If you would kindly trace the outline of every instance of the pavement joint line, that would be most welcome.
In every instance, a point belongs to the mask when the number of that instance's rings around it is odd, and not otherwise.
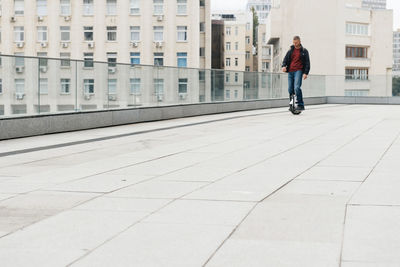
[[[241,225],[255,209],[258,205],[278,192],[289,184],[297,178],[309,170],[314,167],[320,162],[332,155],[338,151],[342,148],[351,143],[355,140],[360,136],[372,129],[382,121],[381,119],[380,121],[375,124],[364,131],[363,131],[358,135],[352,138],[352,139],[333,151],[310,167],[303,171],[279,187],[269,194],[264,198],[253,206],[253,207],[245,216],[233,230],[228,236],[212,254],[202,266],[203,267],[205,267],[212,259],[216,254],[223,246],[233,235]],[[324,133],[319,136],[314,138],[309,141],[310,142],[317,139],[318,138],[325,135],[327,133]],[[353,122],[349,122],[336,129],[339,129],[345,127],[345,125],[351,124]],[[306,142],[300,145],[298,146],[300,146],[309,142]],[[289,150],[289,151],[293,149],[293,148]]]
[[[86,252],[85,254],[71,262],[66,266],[71,266],[89,255],[94,251],[122,234],[135,226],[154,214],[163,209],[174,202],[178,200],[182,200],[186,196],[196,191],[205,187],[206,186],[202,186],[180,196],[180,197],[173,199],[157,210],[151,213],[129,226],[125,229],[121,230],[120,232],[98,245],[94,248]],[[235,173],[242,171],[247,168],[242,168],[244,169],[238,170],[226,175],[219,179],[209,184],[212,184],[225,178]],[[277,153],[276,156],[291,150],[298,146],[293,146],[293,147],[284,151]],[[257,205],[257,201],[248,214],[243,218],[242,223],[251,212]],[[318,136],[307,141],[301,144],[302,145],[318,138]],[[346,127],[344,126],[351,123],[345,123],[338,128]],[[159,176],[151,178],[151,180],[155,179],[166,174],[164,174]],[[273,156],[269,156],[266,160],[275,157]],[[325,132],[319,136],[321,136],[325,135],[327,133]],[[118,189],[117,191],[122,189]],[[106,195],[111,193],[107,193]],[[217,249],[214,253],[219,249]],[[198,164],[193,164],[196,165]],[[253,165],[255,164],[250,164]],[[176,171],[171,171],[174,172]]]
[[[370,176],[374,171],[384,157],[394,144],[396,143],[400,136],[400,130],[388,146],[374,165],[368,174],[358,187],[353,193],[350,197],[345,206],[345,214],[343,222],[342,237],[341,248],[340,252],[339,267],[343,266],[342,265],[344,241],[345,232],[347,216],[347,212],[348,210],[349,204],[353,198],[357,193],[360,189],[364,183]]]
[[[268,112],[255,114],[243,115],[205,121],[195,123],[191,123],[179,125],[164,127],[153,129],[145,130],[134,132],[96,138],[83,140],[64,143],[51,145],[19,150],[4,152],[0,153],[0,158],[12,155],[24,154],[27,153],[53,149],[58,148],[90,143],[109,140],[114,139],[143,134],[162,131],[181,128],[194,126],[208,124],[218,122],[238,119],[243,118],[260,116],[273,115],[287,113],[287,111],[277,111],[273,112]],[[334,108],[339,106],[332,106],[324,107],[312,108],[312,110],[317,109],[321,109]]]

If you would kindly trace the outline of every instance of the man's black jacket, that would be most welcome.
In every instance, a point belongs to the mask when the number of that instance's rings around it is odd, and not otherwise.
[[[308,50],[302,47],[301,45],[300,52],[300,57],[302,62],[303,68],[303,70],[302,70],[304,74],[308,75],[310,70],[310,62]],[[290,73],[290,67],[292,54],[295,48],[293,44],[290,49],[287,53],[283,61],[282,66],[282,67],[286,67],[288,73],[289,71]]]

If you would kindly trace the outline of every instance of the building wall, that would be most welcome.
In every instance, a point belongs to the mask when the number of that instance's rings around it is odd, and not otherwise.
[[[140,15],[129,15],[129,1],[118,0],[116,15],[106,15],[106,1],[95,1],[93,16],[83,16],[82,0],[71,0],[71,15],[69,20],[60,15],[59,1],[48,0],[48,14],[39,21],[36,9],[36,1],[24,1],[24,16],[14,16],[14,0],[1,0],[2,14],[0,18],[1,35],[0,50],[2,54],[12,54],[20,53],[26,56],[35,56],[40,52],[46,52],[48,57],[59,58],[61,53],[70,53],[71,59],[82,59],[85,52],[94,53],[94,61],[107,61],[107,52],[117,53],[117,63],[128,63],[111,67],[105,63],[94,63],[94,67],[86,67],[82,61],[72,61],[69,66],[61,66],[61,61],[48,59],[45,68],[39,68],[39,59],[24,58],[22,71],[17,71],[16,58],[1,56],[0,77],[2,89],[0,93],[0,115],[31,114],[77,110],[87,110],[107,108],[120,108],[136,106],[161,105],[176,103],[195,103],[211,100],[210,86],[211,82],[211,72],[200,69],[211,69],[211,33],[210,0],[204,0],[205,7],[200,7],[199,0],[187,0],[187,15],[177,15],[177,0],[164,0],[164,15],[161,21],[153,12],[153,1],[140,0]],[[177,52],[187,52],[187,66],[191,69],[179,68],[170,68],[130,65],[130,52],[140,52],[140,65],[154,65],[154,52],[164,52],[164,66],[177,66]],[[153,26],[164,26],[164,43],[159,49],[153,39]],[[47,46],[43,48],[37,40],[37,26],[47,26],[48,32]],[[14,41],[14,26],[24,26],[24,46],[19,48]],[[133,46],[130,39],[130,26],[141,26],[140,39],[137,48]],[[63,47],[60,36],[60,26],[71,26],[70,41],[67,47]],[[94,26],[93,49],[84,40],[83,26]],[[177,42],[177,26],[188,26],[188,41],[184,42]],[[117,42],[107,42],[106,26],[117,26]],[[84,89],[84,79],[94,79],[94,93],[87,93]],[[137,94],[131,92],[130,79],[140,79],[140,90]],[[71,90],[67,93],[61,93],[61,79],[69,79]],[[18,81],[24,81],[24,90],[19,98],[16,90]],[[179,92],[179,82],[187,80],[187,93]],[[39,83],[40,79],[45,80],[48,88],[45,93]],[[160,81],[163,90],[159,93],[156,81]],[[110,90],[112,81],[117,83],[115,91]],[[205,32],[200,32],[200,22],[205,24]],[[205,47],[205,55],[200,57],[200,47]],[[15,17],[15,21],[11,23],[11,17]]]
[[[393,33],[393,74],[399,76],[400,74],[400,29],[399,29]]]
[[[187,15],[177,15],[177,0],[164,0],[164,17],[162,21],[158,21],[158,16],[153,15],[153,1],[140,0],[140,15],[130,15],[130,1],[124,0],[117,1],[117,15],[106,15],[106,1],[95,1],[93,17],[83,15],[82,0],[71,0],[71,20],[67,21],[60,14],[60,1],[47,0],[48,15],[43,17],[43,21],[39,22],[36,10],[36,1],[25,1],[24,16],[14,15],[14,0],[2,0],[2,15],[0,20],[2,39],[0,46],[1,52],[5,54],[23,53],[29,56],[36,56],[38,52],[47,52],[48,57],[59,57],[61,52],[70,52],[73,59],[83,59],[83,52],[94,52],[94,60],[107,61],[106,52],[116,52],[118,56],[118,62],[125,63],[130,63],[130,52],[141,52],[141,64],[153,65],[153,52],[164,52],[164,64],[170,66],[177,66],[176,52],[188,52],[188,67],[199,68],[211,68],[211,37],[210,0],[205,0],[205,7],[200,7],[198,0],[187,0]],[[13,26],[24,26],[25,32],[25,44],[23,48],[18,48],[14,42]],[[60,37],[60,26],[71,26],[71,43],[66,49],[62,47]],[[153,38],[153,26],[164,26],[164,44],[162,48],[157,48]],[[37,26],[48,26],[48,46],[43,49],[37,39]],[[95,47],[91,49],[83,39],[83,26],[93,26]],[[139,47],[132,47],[130,40],[130,26],[141,26]],[[188,26],[188,42],[177,42],[177,26]],[[107,42],[106,26],[117,26],[117,42]],[[200,47],[204,47],[206,52],[204,57],[199,56]],[[200,34],[200,22],[205,23],[205,32]],[[10,22],[10,17],[16,17],[16,22]]]
[[[268,43],[274,45],[273,72],[279,72],[283,58],[292,43],[293,36],[297,35],[301,37],[303,46],[307,48],[310,53],[311,65],[311,74],[322,75],[327,75],[327,95],[361,94],[378,95],[387,95],[389,90],[385,75],[391,74],[392,56],[392,49],[388,49],[392,44],[392,10],[376,10],[357,8],[357,3],[361,5],[361,0],[340,0],[336,1],[324,0],[301,0],[295,1],[281,0],[277,8],[273,8],[269,17],[266,30]],[[369,77],[367,81],[345,81],[346,68],[367,68]],[[352,23],[368,25],[368,32],[366,36],[346,34],[346,23]],[[346,58],[346,47],[367,47],[367,58]],[[374,79],[380,82],[374,83]],[[321,10],[328,10],[322,13]],[[309,25],[319,25],[314,27]]]

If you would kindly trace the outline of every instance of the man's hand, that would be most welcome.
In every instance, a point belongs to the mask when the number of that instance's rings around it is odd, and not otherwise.
[[[307,74],[303,74],[303,80],[305,80],[309,77],[308,76]]]
[[[283,67],[282,70],[282,72],[287,72],[287,68],[285,67]]]

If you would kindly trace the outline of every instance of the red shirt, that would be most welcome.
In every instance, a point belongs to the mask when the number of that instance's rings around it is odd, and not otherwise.
[[[301,60],[300,51],[301,51],[299,47],[299,49],[295,48],[291,56],[291,63],[289,69],[290,72],[298,71],[303,69],[303,65]]]

